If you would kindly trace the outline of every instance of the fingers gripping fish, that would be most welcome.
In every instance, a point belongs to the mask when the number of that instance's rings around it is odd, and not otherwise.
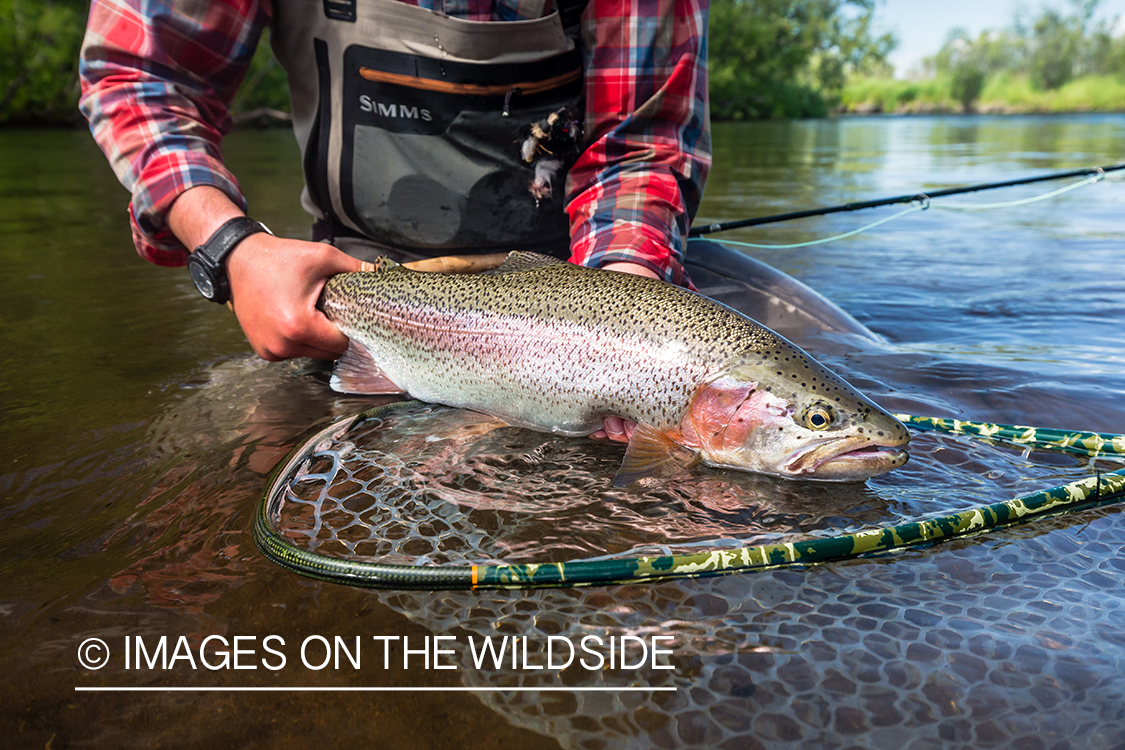
[[[669,478],[699,463],[796,479],[859,481],[904,465],[909,435],[901,423],[790,342],[730,308],[691,291],[639,276],[581,267],[534,253],[516,252],[493,274],[461,275],[416,272],[385,260],[374,272],[342,274],[328,280],[319,306],[352,342],[334,370],[332,388],[346,393],[405,393],[416,399],[484,412],[513,425],[571,436],[589,435],[600,428],[606,416],[619,416],[637,423],[614,484],[622,487],[644,477]]]

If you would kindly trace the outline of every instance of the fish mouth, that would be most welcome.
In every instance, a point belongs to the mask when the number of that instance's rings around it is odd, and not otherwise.
[[[898,468],[907,463],[909,456],[906,446],[909,441],[892,444],[881,444],[864,437],[853,437],[824,442],[790,456],[783,468],[787,475],[796,478],[825,481],[861,481]]]

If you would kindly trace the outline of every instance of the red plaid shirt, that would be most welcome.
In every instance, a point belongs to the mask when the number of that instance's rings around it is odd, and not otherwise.
[[[567,188],[573,262],[597,267],[620,260],[645,265],[673,283],[686,282],[681,263],[689,225],[698,205],[710,161],[705,36],[709,0],[590,0],[583,18],[588,147],[568,175]],[[81,57],[82,111],[120,180],[132,193],[130,209],[135,244],[143,258],[162,265],[186,264],[187,251],[165,227],[164,215],[181,192],[198,184],[218,187],[245,209],[245,200],[235,178],[222,163],[219,143],[232,124],[227,110],[271,14],[267,0],[93,0]],[[404,0],[452,16],[478,21],[534,19],[552,11],[552,0]]]

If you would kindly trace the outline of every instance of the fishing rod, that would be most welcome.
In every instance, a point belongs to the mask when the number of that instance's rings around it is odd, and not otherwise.
[[[718,232],[740,228],[781,222],[808,217],[855,211],[870,208],[905,203],[928,203],[929,199],[974,192],[1069,178],[1103,174],[1125,169],[1125,163],[1109,166],[1095,167],[1043,175],[1027,178],[944,189],[930,192],[919,192],[869,201],[849,203],[831,207],[711,224],[690,229],[688,237],[698,237]]]

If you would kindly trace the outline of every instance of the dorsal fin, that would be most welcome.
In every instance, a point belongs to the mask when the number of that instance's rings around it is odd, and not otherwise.
[[[652,426],[641,423],[636,426],[631,438],[622,464],[613,482],[614,487],[625,487],[642,478],[651,477],[661,480],[668,479],[691,468],[702,459],[699,451],[690,449],[677,443]]]
[[[401,267],[399,263],[386,256],[377,256],[373,262],[373,272],[381,272],[390,270]]]
[[[536,268],[542,268],[566,263],[557,258],[527,251],[512,251],[501,265],[494,270],[492,274],[500,274],[524,271]]]

